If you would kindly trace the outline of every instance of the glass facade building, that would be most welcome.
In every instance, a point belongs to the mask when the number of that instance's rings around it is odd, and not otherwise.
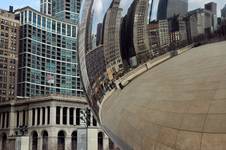
[[[160,0],[158,5],[157,18],[158,20],[162,20],[175,16],[173,15],[178,15],[185,16],[188,11],[188,0]]]
[[[40,96],[52,94],[56,94],[72,96],[82,96],[83,94],[82,86],[80,80],[80,74],[78,69],[77,46],[77,26],[73,24],[64,21],[64,22],[58,20],[53,17],[48,16],[40,13],[36,11],[29,7],[21,9],[16,12],[19,15],[21,23],[20,32],[20,39],[19,62],[19,72],[18,91],[18,95],[25,97]]]
[[[79,14],[81,5],[81,1],[83,0],[52,0],[53,7],[52,8],[52,15],[60,19],[61,20],[66,20],[77,24],[79,19]]]

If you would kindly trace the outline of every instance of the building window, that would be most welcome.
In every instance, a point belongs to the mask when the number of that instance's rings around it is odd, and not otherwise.
[[[70,108],[70,125],[73,125],[74,123],[74,108]]]
[[[46,114],[45,108],[42,108],[42,124],[44,125],[45,124]]]
[[[66,125],[67,123],[67,114],[68,116],[67,112],[67,108],[65,106],[63,109],[63,124]]]
[[[32,150],[37,150],[38,146],[38,135],[36,131],[35,130],[32,134]]]
[[[41,25],[41,17],[42,16],[38,15],[38,27],[42,26]]]
[[[6,150],[7,148],[7,136],[4,132],[2,135],[2,141],[1,146],[2,144],[2,150]]]
[[[25,124],[25,119],[26,115],[25,117],[26,113],[25,115],[25,110],[23,110],[23,127]]]
[[[62,35],[66,35],[66,25],[64,24],[62,24]]]
[[[32,109],[32,124],[34,127],[35,123],[35,109]],[[18,114],[18,119],[19,117],[19,112]]]
[[[46,28],[46,18],[44,17],[42,17],[42,27],[45,28]]]
[[[76,125],[80,125],[80,108],[77,108],[76,111]]]
[[[40,125],[40,108],[38,108],[37,111],[37,125]]]
[[[48,132],[46,131],[44,131],[42,135],[42,150],[48,150]]]
[[[65,135],[63,131],[60,131],[58,134],[58,144],[57,142],[58,146],[57,144],[57,150],[65,150]]]
[[[1,114],[3,115],[2,122],[2,128],[6,127],[5,126],[5,113]]]
[[[71,139],[72,137],[71,142],[72,146],[71,144],[72,147],[70,148],[73,150],[77,150],[77,131],[74,131],[72,134]]]
[[[17,125],[15,126],[19,127],[19,111],[17,111]]]
[[[77,36],[76,33],[77,35],[76,30],[76,26],[72,26],[72,37],[77,37]]]
[[[98,135],[98,150],[103,150],[103,132],[99,132]]]
[[[61,107],[57,107],[56,110],[56,124],[60,124],[60,113]]]
[[[36,15],[37,14],[33,13],[33,25],[36,25]]]
[[[47,114],[48,112],[47,119],[47,124],[50,124],[50,107],[48,105],[47,110]]]

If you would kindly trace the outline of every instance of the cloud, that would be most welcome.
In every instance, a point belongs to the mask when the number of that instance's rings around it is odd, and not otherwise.
[[[213,2],[217,3],[217,12],[219,17],[220,15],[220,11],[224,6],[226,3],[226,1],[224,0],[188,0],[189,4],[189,10],[193,10],[201,7],[204,8],[204,6],[206,3]]]
[[[101,14],[103,11],[103,0],[97,0],[94,2],[94,6],[96,15],[101,15]]]

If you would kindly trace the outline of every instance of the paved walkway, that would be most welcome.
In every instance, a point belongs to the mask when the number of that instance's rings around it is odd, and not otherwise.
[[[121,91],[116,91],[103,105],[101,112],[102,123],[105,129],[113,136],[115,140],[122,145],[125,149],[144,150],[226,150],[226,42],[205,45],[191,50],[179,56],[173,58],[163,63],[140,76],[133,81],[125,88]]]

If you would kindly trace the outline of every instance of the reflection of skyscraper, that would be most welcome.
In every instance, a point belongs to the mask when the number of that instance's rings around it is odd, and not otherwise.
[[[169,18],[174,16],[175,15],[182,15],[182,16],[186,14],[188,11],[188,0],[160,0],[159,2],[157,15],[157,19],[160,20]]]
[[[205,4],[205,9],[209,11],[210,11],[212,18],[212,30],[217,30],[217,4],[213,2],[212,2]]]
[[[120,0],[113,0],[113,1],[106,14],[106,16],[104,24],[104,35],[103,39],[104,43],[103,42],[104,49],[104,53],[106,65],[107,69],[109,69],[109,72],[117,72],[119,71],[122,64],[122,62],[120,50],[120,33],[119,35],[120,29],[120,22],[122,10],[119,6]]]
[[[147,53],[149,49],[149,45],[147,32],[146,25],[148,17],[148,5],[149,7],[148,1],[144,0],[140,0],[136,1],[133,1],[133,2],[128,10],[128,12],[126,16],[125,16],[123,20],[122,27],[124,27],[124,29],[122,29],[122,34],[127,34],[125,35],[121,35],[122,39],[122,42],[126,41],[126,45],[122,44],[123,48],[124,48],[122,53],[128,57],[129,57],[130,65],[136,65],[137,63],[145,61],[145,60],[148,55]],[[128,52],[123,52],[126,51]]]
[[[211,11],[215,16],[217,13],[217,4],[213,2],[212,2],[205,4],[205,9]]]
[[[221,11],[221,16],[226,19],[226,4],[223,9]]]
[[[103,24],[101,23],[100,22],[97,26],[97,31],[96,40],[96,44],[97,46],[101,44],[102,44],[102,39],[103,35],[102,35],[103,33],[102,29],[103,31],[102,27],[103,29]]]

